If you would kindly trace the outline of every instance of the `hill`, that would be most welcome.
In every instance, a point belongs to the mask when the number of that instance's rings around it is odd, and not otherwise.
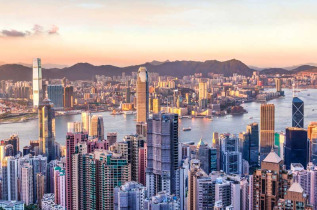
[[[166,61],[161,63],[157,62],[146,63],[139,65],[123,67],[118,67],[110,65],[105,65],[97,66],[87,63],[78,63],[72,66],[59,69],[60,68],[43,69],[43,79],[60,79],[64,77],[68,78],[70,80],[83,80],[92,79],[95,75],[116,76],[120,75],[124,72],[130,74],[137,71],[140,66],[145,66],[149,72],[155,72],[161,75],[165,75],[181,77],[188,75],[192,75],[196,73],[202,73],[205,77],[209,73],[223,74],[226,76],[231,76],[235,73],[242,75],[248,76],[252,75],[253,70],[240,61],[235,59],[222,62],[214,60],[209,60],[204,62],[190,61]],[[32,69],[22,65],[14,64],[0,65],[0,80],[29,81],[32,79]]]

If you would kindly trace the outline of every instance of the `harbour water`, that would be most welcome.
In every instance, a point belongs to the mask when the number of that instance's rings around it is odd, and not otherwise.
[[[188,119],[184,118],[179,121],[179,141],[182,142],[190,142],[188,141],[198,142],[201,137],[209,144],[211,143],[213,132],[237,134],[246,130],[246,125],[255,122],[260,123],[260,103],[253,102],[249,103],[243,104],[244,108],[249,112],[243,115],[233,116],[229,115],[218,118],[214,117],[213,121],[202,118],[196,118]],[[11,134],[18,134],[20,138],[20,150],[32,140],[38,139],[38,120],[34,119],[26,122],[7,124],[0,124],[0,139],[4,139],[9,138]],[[135,126],[134,115],[110,115],[110,112],[103,112],[101,113],[93,113],[103,116],[105,133],[110,132],[117,132],[119,142],[126,135],[135,133]],[[292,111],[292,91],[287,89],[285,92],[285,97],[272,100],[267,103],[274,103],[276,111],[275,114],[275,129],[277,132],[286,130],[284,129],[291,126]],[[297,95],[305,102],[305,128],[312,121],[317,121],[317,89],[311,89],[307,90],[303,90]],[[65,137],[67,130],[67,123],[74,121],[81,121],[81,115],[69,115],[67,116],[60,116],[56,117],[56,141],[64,145],[65,143]],[[183,131],[183,128],[187,128],[191,126],[191,131]]]

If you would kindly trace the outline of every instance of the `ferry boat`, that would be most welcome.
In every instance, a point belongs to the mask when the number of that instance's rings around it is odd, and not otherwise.
[[[183,131],[191,131],[191,127],[187,127],[189,128],[183,128]]]

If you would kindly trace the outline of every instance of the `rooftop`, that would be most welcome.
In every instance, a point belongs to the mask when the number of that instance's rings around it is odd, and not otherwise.
[[[300,184],[296,182],[294,182],[288,190],[289,191],[294,192],[303,193],[304,191]]]
[[[266,157],[263,161],[263,162],[278,163],[279,163],[283,160],[273,151],[271,151]]]

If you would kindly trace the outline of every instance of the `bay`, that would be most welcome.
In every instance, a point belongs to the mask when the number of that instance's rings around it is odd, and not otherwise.
[[[179,121],[179,141],[182,142],[190,142],[188,141],[198,142],[200,138],[203,138],[206,143],[211,144],[213,132],[237,134],[246,130],[247,125],[253,122],[260,123],[260,103],[253,102],[251,103],[242,104],[248,112],[247,114],[235,116],[229,115],[218,118],[214,116],[213,122],[203,118],[196,118],[188,119],[184,118]],[[0,124],[0,139],[4,139],[8,138],[13,134],[18,134],[20,139],[20,151],[24,146],[28,145],[30,140],[38,140],[38,120],[34,119],[26,122],[7,124]],[[105,133],[110,132],[118,132],[118,141],[122,140],[125,135],[131,134],[135,134],[135,126],[136,122],[134,120],[135,116],[131,115],[126,116],[122,115],[113,116],[108,112],[94,113],[103,116]],[[275,103],[275,130],[278,132],[285,131],[285,128],[291,126],[292,113],[292,90],[286,88],[284,97],[272,100],[267,103]],[[311,121],[317,121],[317,89],[309,89],[307,90],[303,90],[298,94],[305,104],[305,129]],[[67,130],[67,122],[81,121],[81,115],[69,115],[67,116],[60,116],[56,117],[56,141],[65,146],[65,137]],[[192,131],[183,131],[184,128],[191,127]]]

